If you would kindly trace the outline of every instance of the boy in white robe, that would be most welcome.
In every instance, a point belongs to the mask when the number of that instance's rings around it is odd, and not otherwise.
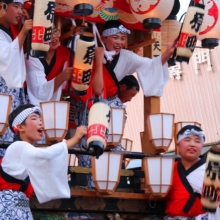
[[[49,147],[42,148],[37,148],[32,144],[41,139],[43,134],[43,124],[41,118],[41,112],[40,108],[30,104],[19,106],[19,107],[10,114],[9,119],[9,125],[12,130],[19,135],[20,141],[15,142],[9,146],[3,159],[0,168],[0,220],[15,219],[19,219],[26,220],[33,219],[30,210],[29,203],[29,199],[31,196],[31,189],[28,182],[29,178],[39,202],[43,203],[53,199],[64,198],[70,198],[70,192],[67,175],[68,163],[68,149],[73,147],[80,141],[81,137],[87,134],[87,130],[86,127],[82,126],[77,129],[75,135],[68,140],[53,145]]]
[[[205,158],[200,158],[201,151],[205,140],[205,136],[203,131],[199,127],[192,125],[187,125],[180,130],[177,136],[178,142],[178,146],[181,157],[181,160],[175,163],[174,167],[174,171],[173,182],[170,190],[166,199],[166,214],[169,214],[165,218],[165,220],[220,220],[220,207],[218,207],[215,213],[204,213],[201,202],[201,196],[205,171]]]
[[[25,98],[23,86],[26,76],[26,71],[24,57],[23,49],[22,47],[28,32],[32,28],[33,20],[26,20],[19,34],[17,35],[12,33],[12,28],[19,23],[20,20],[23,15],[23,0],[4,0],[0,2],[1,17],[0,15],[0,93],[12,95],[12,110],[13,110],[22,104],[25,104]],[[13,134],[9,128],[8,128],[5,133],[0,139],[4,141],[13,141]],[[3,153],[5,152],[0,152],[0,154]]]

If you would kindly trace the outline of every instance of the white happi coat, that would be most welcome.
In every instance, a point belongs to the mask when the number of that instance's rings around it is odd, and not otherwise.
[[[47,81],[45,72],[44,67],[41,62],[38,58],[30,57],[29,56],[29,60],[25,59],[27,71],[27,79],[26,77],[28,94],[30,101],[30,103],[34,105],[39,105],[40,102],[53,101],[58,101],[60,100],[63,87],[66,83],[67,82],[62,83],[64,84],[58,88],[56,92],[54,92],[54,84],[55,78],[49,81]]]
[[[16,141],[9,146],[3,159],[1,165],[4,172],[11,176],[22,180],[29,176],[32,185],[35,193],[39,202],[43,203],[53,199],[64,198],[70,198],[70,189],[68,183],[67,171],[68,167],[68,152],[67,147],[65,142],[58,143],[46,148],[37,148],[30,144],[24,141]]]
[[[26,78],[26,69],[25,65],[23,49],[19,47],[19,43],[18,38],[17,38],[13,40],[12,39],[6,32],[0,29],[0,74],[3,78],[7,84],[8,88],[22,88],[24,82]]]
[[[136,72],[138,77],[138,81],[139,81],[142,88],[145,96],[162,96],[164,87],[168,81],[169,79],[169,74],[168,67],[167,63],[163,65],[162,66],[161,60],[161,56],[151,59],[144,57],[142,57],[130,51],[123,49],[120,52],[119,59],[114,69],[115,74],[118,80],[119,81],[120,81],[127,75],[128,75],[132,74]]]
[[[199,167],[186,176],[186,177],[194,192],[197,193],[202,194],[203,183],[205,170],[206,164],[204,164]],[[210,213],[208,212],[204,214],[198,215],[200,216],[191,217],[187,217],[177,216],[172,218],[168,216],[165,217],[165,220],[219,220],[220,218],[220,207],[218,207],[216,211],[216,213]]]

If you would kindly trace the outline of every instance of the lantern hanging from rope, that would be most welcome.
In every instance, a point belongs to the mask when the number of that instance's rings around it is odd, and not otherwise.
[[[79,39],[76,40],[76,49],[74,59],[74,64],[73,62],[74,67],[72,77],[71,87],[73,90],[74,94],[81,96],[86,95],[90,82],[93,63],[95,51],[95,45],[94,36],[93,34],[88,32],[84,32],[84,33],[80,35]]]
[[[205,14],[202,26],[201,27],[198,37],[198,40],[201,40],[201,46],[204,48],[209,48],[211,49],[219,45],[218,40],[219,42],[220,36],[220,0],[212,0],[214,1],[205,0]]]
[[[33,23],[32,34],[32,41],[31,45],[33,52],[33,56],[38,57],[44,57],[46,56],[46,52],[48,51],[50,46],[49,45],[51,38],[52,31],[54,19],[55,0],[35,0],[34,13]]]
[[[168,16],[170,13],[172,9],[174,4],[174,0],[141,0],[137,1],[133,0],[128,0],[132,13],[137,20],[142,23],[143,23],[143,27],[147,29],[155,29],[160,27],[161,25],[161,21],[165,20]]]
[[[191,57],[196,45],[197,40],[197,36],[200,30],[203,21],[204,15],[204,10],[205,6],[204,4],[196,3],[192,0],[190,5],[188,9],[183,23],[182,28],[180,32],[179,39],[176,52],[176,61],[180,62],[184,62],[183,61],[188,63],[190,58]]]
[[[89,150],[93,150],[95,152],[96,158],[100,158],[99,157],[103,152],[106,146],[107,142],[107,136],[109,131],[110,113],[110,108],[107,101],[103,100],[100,100],[100,101],[93,104],[90,110],[88,118],[88,130],[87,141],[87,145],[89,148]]]
[[[73,14],[77,16],[87,16],[92,14],[93,13],[93,9],[101,3],[101,0],[65,0],[65,3],[70,6],[73,7]]]
[[[220,150],[217,146],[213,146],[207,156],[205,174],[203,188],[202,193],[201,202],[203,206],[203,209],[209,212],[215,212],[220,203],[220,196],[219,192],[220,186]]]

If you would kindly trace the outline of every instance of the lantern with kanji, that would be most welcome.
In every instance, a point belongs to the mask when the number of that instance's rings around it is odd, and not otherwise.
[[[220,13],[220,0],[211,0],[213,1],[208,0],[204,0],[205,2],[205,14],[201,28],[198,36],[198,40],[201,40],[201,44],[203,48],[213,48],[219,45],[218,41],[220,38]]]
[[[179,39],[177,47],[176,55],[176,60],[179,62],[183,62],[183,61],[188,63],[190,58],[191,57],[196,45],[197,39],[197,34],[198,36],[203,21],[205,4],[195,3],[193,4],[195,5],[190,6],[187,11],[182,27],[181,32],[179,36]]]
[[[207,156],[205,174],[203,187],[201,201],[204,210],[208,211],[209,212],[215,212],[220,203],[220,192],[219,194],[220,186],[220,150],[217,146],[213,146]]]
[[[94,36],[93,34],[88,32],[84,32],[84,33],[80,35],[79,39],[76,40],[76,49],[75,53],[73,67],[74,65],[72,77],[71,86],[74,91],[74,94],[81,96],[86,95],[90,82],[93,63],[94,58],[95,48]]]
[[[88,128],[87,141],[87,145],[89,149],[94,151],[97,158],[102,154],[106,146],[107,142],[107,137],[109,130],[110,112],[110,108],[107,102],[108,101],[102,100],[93,104],[89,112],[88,121]]]
[[[174,0],[143,0],[137,1],[133,0],[129,0],[130,8],[134,16],[139,22],[143,23],[144,28],[148,29],[152,29],[159,28],[161,25],[161,21],[165,20],[168,16],[173,8],[174,2]]]
[[[73,14],[77,16],[87,16],[92,14],[93,13],[93,9],[101,3],[101,0],[65,0],[65,3],[70,6],[73,7]]]
[[[44,57],[46,56],[46,52],[48,51],[50,46],[49,45],[51,38],[52,31],[54,19],[55,0],[43,0],[45,1],[39,0],[35,0],[34,15],[33,21],[32,36],[32,41],[31,45],[33,52],[33,56],[38,57]]]
[[[1,94],[0,95],[1,110],[0,115],[0,136],[4,134],[7,128],[8,124],[8,115],[10,114],[12,105],[12,99],[11,95]]]

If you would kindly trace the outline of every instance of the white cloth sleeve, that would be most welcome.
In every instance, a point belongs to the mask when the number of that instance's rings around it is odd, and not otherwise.
[[[54,100],[59,100],[61,95],[62,87],[60,88],[54,94],[54,82],[55,78],[49,81],[47,81],[43,66],[38,58],[30,57],[29,56],[29,60],[25,59],[27,71],[27,77],[26,77],[28,93],[29,95],[30,101],[32,104],[39,105],[39,102]]]
[[[28,145],[23,152],[22,157],[22,162],[26,168],[36,195],[39,202],[43,203],[53,199],[64,198],[70,198],[70,189],[68,183],[67,171],[68,167],[68,154],[67,147],[65,142],[61,142],[46,148],[37,148],[27,143],[26,144]]]
[[[123,79],[126,75],[134,74],[136,71],[138,78],[139,82],[143,90],[145,96],[162,96],[164,87],[168,81],[169,79],[169,74],[168,67],[167,63],[163,65],[162,66],[161,60],[161,56],[151,59],[144,57],[142,57],[130,51],[126,50],[121,50],[119,59],[117,64],[114,70],[119,81]]]
[[[0,73],[9,88],[22,88],[26,77],[26,70],[25,66],[23,49],[20,49],[19,44],[18,38],[17,38],[13,41],[10,40],[12,39],[8,36],[2,31],[0,31]]]

